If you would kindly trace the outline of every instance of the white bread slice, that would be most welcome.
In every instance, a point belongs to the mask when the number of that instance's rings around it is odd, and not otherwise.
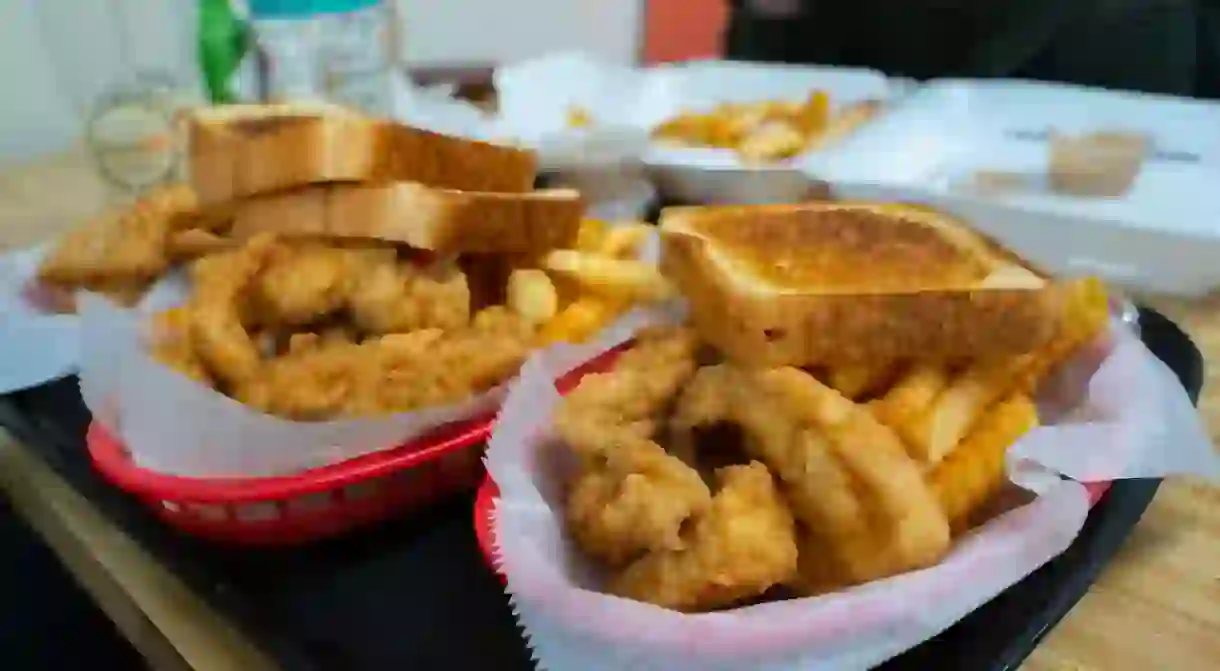
[[[696,328],[731,359],[750,365],[818,365],[916,358],[952,361],[1029,352],[1046,342],[1058,326],[1060,288],[1006,250],[944,214],[913,206],[836,202],[781,205],[667,208],[661,212],[662,270],[689,300]]]
[[[412,247],[449,253],[533,253],[574,246],[585,207],[580,193],[566,188],[509,194],[438,189],[407,181],[387,184],[344,184],[322,185],[249,199],[235,204],[232,235],[241,240],[260,233],[376,239],[406,243]]]
[[[524,192],[533,188],[536,170],[536,155],[530,151],[448,136],[387,121],[368,118],[337,106],[314,104],[294,105],[240,105],[203,108],[193,113],[189,123],[189,164],[191,181],[203,206],[214,206],[245,197],[317,183],[363,181],[414,181],[437,187],[490,192]]]

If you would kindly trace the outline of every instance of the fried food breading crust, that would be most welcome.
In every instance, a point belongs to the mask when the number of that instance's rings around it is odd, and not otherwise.
[[[909,361],[823,367],[807,371],[792,367],[750,368],[732,364],[698,365],[707,355],[689,330],[650,331],[610,372],[586,377],[558,408],[553,421],[558,435],[580,462],[569,482],[565,519],[575,545],[610,571],[607,592],[681,611],[701,611],[730,607],[759,596],[787,593],[815,595],[933,565],[948,553],[952,539],[1006,508],[1005,454],[1011,445],[1039,422],[1032,394],[1048,388],[1044,382],[1066,358],[1100,337],[1107,323],[1108,301],[1103,285],[1089,279],[1065,283],[1065,302],[1051,342],[1027,355],[957,363]],[[723,452],[724,441],[737,442],[741,455]]]
[[[185,249],[195,244],[203,255],[191,265],[192,294],[185,306],[159,318],[153,329],[152,355],[170,367],[265,412],[294,419],[311,420],[401,412],[456,401],[491,388],[510,378],[533,348],[556,341],[580,341],[596,332],[632,304],[633,287],[655,284],[656,269],[622,257],[638,254],[647,230],[642,224],[626,224],[611,230],[593,219],[582,224],[586,240],[597,240],[588,258],[612,258],[629,270],[618,297],[585,296],[581,271],[574,274],[574,292],[561,298],[554,284],[559,279],[542,267],[538,255],[498,254],[445,257],[385,241],[263,234],[235,246],[208,228],[212,220],[197,219],[171,237]],[[584,308],[591,301],[603,308],[574,315],[570,308]]]
[[[556,432],[581,460],[581,472],[570,487],[566,514],[578,544],[587,552],[611,565],[620,565],[647,550],[678,550],[684,546],[679,532],[684,521],[709,507],[712,494],[696,472],[652,440],[665,411],[695,368],[695,337],[685,329],[660,329],[639,334],[638,345],[621,356],[611,373],[586,376],[561,406],[556,417]]]
[[[745,450],[768,465],[780,477],[794,513],[812,538],[833,561],[839,584],[854,584],[933,564],[949,549],[949,523],[914,462],[910,460],[897,437],[869,413],[799,369],[788,368],[754,371],[722,365],[701,368],[680,398],[672,424],[676,440],[687,443],[697,427],[727,420],[740,425],[746,435]]]
[[[61,239],[42,262],[36,276],[38,281],[66,289],[88,289],[114,296],[124,304],[134,304],[154,280],[168,269],[171,260],[167,252],[167,241],[172,232],[190,224],[198,209],[194,193],[184,185],[172,185],[155,189],[129,206],[108,211],[87,222]]]
[[[716,477],[719,486],[706,513],[698,517],[681,549],[649,553],[628,566],[613,579],[609,589],[611,593],[679,610],[699,610],[723,607],[761,594],[774,585],[790,581],[796,574],[798,553],[794,518],[766,467],[757,461],[745,466],[730,466],[717,470]]]

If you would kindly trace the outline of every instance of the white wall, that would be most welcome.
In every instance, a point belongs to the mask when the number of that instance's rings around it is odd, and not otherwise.
[[[167,73],[192,86],[199,85],[195,63],[194,0],[0,0],[0,163],[29,158],[68,147],[78,138],[85,116],[96,97],[115,82],[140,70],[154,70]],[[535,56],[554,50],[581,49],[618,62],[632,62],[636,58],[644,0],[394,0],[402,22],[399,60],[412,65],[461,64],[486,65]]]
[[[583,50],[617,62],[630,63],[636,60],[642,29],[644,0],[396,0],[402,24],[402,60],[415,64],[464,63],[483,65],[527,58],[558,50]]]

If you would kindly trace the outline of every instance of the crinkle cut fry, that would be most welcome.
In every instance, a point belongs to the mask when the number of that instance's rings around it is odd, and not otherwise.
[[[932,489],[950,521],[955,532],[963,531],[971,525],[973,515],[999,492],[1006,481],[1005,456],[1008,449],[1023,435],[1038,424],[1036,405],[1027,395],[1018,393],[1010,396],[993,407],[980,419],[967,437],[948,456],[927,474]]]
[[[738,423],[745,432],[747,451],[767,464],[780,478],[798,520],[823,546],[841,585],[862,582],[935,563],[949,547],[948,522],[919,471],[890,430],[876,421],[871,414],[795,367],[750,372],[723,365],[701,368],[681,396],[673,423],[675,436],[689,436],[696,427],[723,421]]]
[[[1063,282],[1063,310],[1059,327],[1052,340],[1035,352],[994,362],[979,362],[952,376],[943,368],[919,365],[906,375],[886,394],[871,405],[879,419],[899,433],[912,456],[929,465],[937,464],[956,447],[994,404],[1011,393],[1033,394],[1046,376],[1071,355],[1103,332],[1108,322],[1109,309],[1107,293],[1103,283],[1094,277]]]
[[[758,596],[773,586],[791,581],[797,570],[797,549],[793,516],[766,467],[757,461],[748,465],[724,467],[715,473],[720,487],[712,499],[709,509],[695,521],[684,548],[672,551],[654,551],[632,563],[611,582],[610,593],[682,611],[707,610],[731,605],[743,599]]]

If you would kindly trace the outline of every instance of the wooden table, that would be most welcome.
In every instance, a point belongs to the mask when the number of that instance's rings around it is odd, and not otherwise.
[[[1067,670],[1122,671],[1212,669],[1220,662],[1220,488],[1190,481],[1166,483],[1131,537],[1091,591],[1032,655],[1024,668],[1036,671]],[[274,665],[228,623],[21,446],[0,436],[0,484],[14,500],[15,508],[26,517],[132,641],[158,668],[258,670]],[[95,209],[109,197],[82,153],[70,153],[17,169],[0,172],[0,246],[28,244],[51,236]],[[1193,301],[1148,297],[1145,301],[1185,327],[1205,354],[1209,369],[1200,408],[1212,427],[1220,427],[1220,297]]]

